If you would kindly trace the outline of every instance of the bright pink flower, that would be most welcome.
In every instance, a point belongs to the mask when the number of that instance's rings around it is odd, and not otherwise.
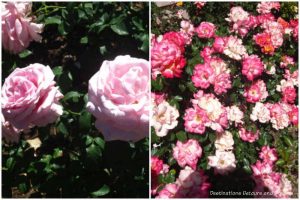
[[[194,3],[199,10],[203,8],[206,3],[206,2],[201,1],[198,1],[194,2]]]
[[[245,128],[241,127],[239,130],[239,134],[241,139],[244,141],[252,143],[257,140],[258,140],[260,132],[259,131],[258,129],[256,132],[247,131]]]
[[[152,172],[156,174],[160,174],[163,169],[163,161],[158,158],[159,157],[153,156],[151,158],[151,174]]]
[[[259,155],[259,157],[263,160],[264,164],[265,162],[271,164],[271,165],[278,160],[278,156],[275,148],[271,148],[268,146],[263,146]]]
[[[199,38],[212,38],[214,36],[216,28],[215,25],[209,22],[201,22],[201,23],[195,30],[196,34],[197,33]]]
[[[281,57],[280,67],[283,68],[287,68],[289,64],[290,65],[295,65],[295,63],[294,58],[286,55],[285,55]]]
[[[292,108],[288,113],[290,121],[293,125],[298,126],[298,107],[294,105],[293,104]]]
[[[256,55],[252,55],[244,58],[242,62],[242,74],[246,76],[248,80],[252,81],[253,80],[257,77],[261,75],[264,69],[264,67],[263,63],[260,58]]]
[[[298,19],[292,19],[294,20],[290,20],[290,24],[293,29],[293,30],[292,33],[293,31],[293,36],[295,41],[298,41],[298,29],[299,31],[298,24]]]
[[[201,109],[197,106],[192,107],[194,108],[188,108],[185,112],[184,118],[185,122],[184,124],[186,132],[187,131],[193,133],[203,134],[205,131],[205,124],[208,120],[207,116],[205,111]]]
[[[154,45],[151,50],[151,57],[152,73],[157,73],[155,72],[161,73],[164,77],[169,78],[180,77],[182,72],[183,67],[185,66],[186,62],[182,54],[181,48],[173,42],[169,40],[162,40],[162,41],[154,43]]]
[[[296,98],[297,94],[296,89],[293,87],[286,87],[282,89],[282,96],[283,94],[282,101],[284,102],[293,104]]]
[[[262,2],[257,5],[257,9],[256,9],[258,13],[264,14],[271,13],[271,10],[274,9],[278,11],[279,11],[280,7],[280,3],[278,2]]]
[[[226,38],[219,37],[215,37],[215,39],[213,45],[214,50],[219,53],[223,53],[225,43],[227,42],[223,40]]]
[[[191,167],[191,168],[195,170],[199,158],[201,158],[202,154],[202,149],[198,142],[197,141],[193,139],[190,139],[184,143],[177,141],[176,145],[173,149],[173,155],[174,159],[178,161],[179,166],[184,167],[187,165]]]
[[[275,21],[275,16],[271,13],[267,13],[269,14],[262,14],[257,16],[258,24],[262,24],[270,21],[271,23],[271,21]]]
[[[160,191],[156,197],[156,198],[160,199],[160,198],[164,199],[175,198],[177,197],[176,193],[177,194],[179,187],[178,185],[173,183],[168,183],[170,184],[165,185],[165,187]]]
[[[214,53],[214,49],[208,46],[206,46],[206,48],[205,46],[201,52],[200,51],[200,55],[204,60],[205,62],[209,62],[212,57],[211,55]]]
[[[291,74],[290,69],[285,69],[285,71],[284,78],[288,80],[286,81],[292,81],[293,84],[297,86],[298,84],[298,70],[296,70],[292,73]]]
[[[210,85],[214,80],[214,71],[210,66],[209,64],[205,63],[203,64],[197,64],[194,68],[193,74],[191,78],[193,83],[195,87],[199,87],[203,89],[205,89],[209,87]]]
[[[27,16],[31,13],[32,3],[22,3],[8,2],[6,3],[2,3],[1,13],[2,19],[2,44],[4,49],[14,54],[16,54],[22,51],[28,47],[31,41],[42,41],[42,37],[39,35],[42,31],[44,24],[37,24],[32,22],[32,18]]]
[[[265,100],[267,98],[268,94],[265,83],[264,84],[263,80],[258,80],[254,83],[248,88],[246,90],[244,93],[244,97],[245,97],[247,102],[254,103]]]
[[[174,43],[179,47],[180,47],[182,53],[184,52],[185,40],[185,38],[178,32],[168,32],[163,35],[163,40],[168,40]]]
[[[149,128],[149,111],[150,107],[149,84],[149,64],[147,60],[135,58],[128,56],[117,56],[113,61],[104,61],[98,72],[89,80],[88,97],[87,109],[96,117],[95,127],[103,134],[106,141],[116,140],[131,141],[137,141],[148,136]]]
[[[253,165],[251,165],[251,166],[253,173],[254,176],[259,176],[261,175],[268,174],[272,173],[272,169],[273,165],[271,163],[258,161]]]
[[[26,129],[35,126],[46,126],[47,124],[55,122],[58,117],[63,114],[63,109],[59,102],[59,101],[63,96],[55,85],[54,75],[50,67],[35,63],[23,68],[16,68],[5,80],[2,90],[2,112],[5,119],[7,121],[13,126],[18,129]]]
[[[229,73],[223,73],[219,74],[219,75],[215,77],[214,82],[214,89],[215,93],[219,95],[223,93],[224,93],[228,92],[226,91],[231,88],[231,82],[230,77],[231,77]]]
[[[280,103],[275,103],[277,104],[269,104],[267,105],[270,111],[270,112],[272,127],[276,129],[277,130],[286,128],[289,124],[289,122],[290,122],[288,113],[284,108],[284,104]]]

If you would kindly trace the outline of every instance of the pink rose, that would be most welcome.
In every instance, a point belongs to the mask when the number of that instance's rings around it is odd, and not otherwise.
[[[204,60],[205,62],[209,62],[212,57],[211,55],[214,53],[214,49],[208,46],[206,46],[206,48],[205,46],[201,52],[200,51],[200,55]]]
[[[293,104],[297,96],[297,93],[295,88],[290,86],[288,87],[286,87],[282,89],[282,94],[283,96],[282,101],[284,102]]]
[[[216,52],[223,53],[225,43],[227,43],[223,40],[225,39],[221,37],[215,37],[214,44],[213,42],[213,47]]]
[[[95,125],[98,130],[102,132],[106,141],[116,140],[133,141],[137,141],[144,138],[148,135],[149,113],[150,98],[149,95],[149,64],[147,60],[134,58],[128,56],[118,56],[112,61],[104,61],[100,69],[89,81],[88,98],[87,109],[96,117],[96,121]]]
[[[273,171],[272,170],[273,165],[269,163],[258,161],[253,165],[251,165],[251,166],[253,173],[254,176],[259,176],[265,174],[269,174]]]
[[[239,135],[242,140],[245,141],[252,143],[257,140],[258,140],[260,132],[259,131],[258,129],[256,132],[254,132],[248,131],[244,128],[241,127],[239,131]]]
[[[2,8],[1,7],[2,25],[2,40],[3,48],[7,50],[12,53],[16,54],[22,51],[28,47],[31,41],[35,40],[36,41],[41,41],[42,37],[38,34],[42,32],[43,24],[37,24],[32,22],[32,18],[27,16],[31,13],[31,3],[20,3],[8,2],[1,4]]]
[[[263,146],[259,155],[259,157],[264,161],[262,162],[270,163],[271,165],[278,160],[278,156],[275,148],[271,148],[268,146]]]
[[[197,141],[193,139],[190,139],[184,143],[177,141],[176,145],[173,149],[173,155],[174,159],[178,161],[179,166],[184,167],[187,165],[191,167],[191,168],[195,170],[199,158],[201,158],[202,154],[202,149],[198,142]]]
[[[264,69],[264,67],[263,63],[260,58],[256,55],[252,55],[244,58],[242,62],[242,74],[246,76],[248,80],[252,81],[253,80],[257,77],[261,75]]]
[[[210,65],[206,63],[202,64],[197,64],[194,68],[193,75],[191,79],[194,84],[195,87],[199,87],[203,89],[205,89],[209,87],[211,82],[213,82],[214,78],[214,71]]]
[[[215,25],[209,22],[201,22],[201,23],[195,30],[198,35],[199,38],[212,38],[214,36],[216,27],[215,26]]]
[[[244,93],[244,97],[245,97],[247,102],[254,103],[258,102],[263,101],[268,97],[268,93],[266,87],[266,85],[263,80],[257,80],[256,82],[252,84],[248,89],[247,87]]]
[[[18,129],[26,129],[36,125],[37,126],[44,126],[55,121],[62,113],[63,109],[59,102],[59,101],[63,96],[55,85],[54,75],[49,66],[45,66],[41,64],[35,63],[23,68],[16,68],[6,79],[2,88],[2,110],[5,120],[9,121],[12,125]]]
[[[6,121],[5,120],[3,115],[1,114],[0,113],[2,128],[2,136],[5,140],[6,142],[11,143],[17,143],[19,140],[20,135],[20,131],[21,130],[17,129],[10,124],[10,122]]]
[[[185,130],[192,133],[203,134],[204,134],[205,130],[205,123],[208,122],[208,118],[207,117],[206,112],[197,106],[192,107],[194,108],[190,108],[186,109],[184,117],[184,121]]]

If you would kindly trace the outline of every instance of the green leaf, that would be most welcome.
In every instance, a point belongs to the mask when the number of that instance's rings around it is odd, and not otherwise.
[[[95,137],[97,138],[94,138],[95,143],[101,147],[101,149],[104,149],[105,145],[105,141],[100,137]]]
[[[91,114],[89,112],[85,111],[82,113],[81,114],[79,118],[79,126],[81,130],[89,130],[91,127]]]
[[[45,19],[45,24],[44,22],[45,25],[54,24],[61,24],[61,17],[59,16],[54,16],[52,17],[52,16]]]
[[[100,47],[99,48],[100,54],[103,55],[107,52],[107,49],[105,45],[104,45]]]
[[[86,149],[87,157],[94,161],[96,161],[102,156],[102,152],[100,147],[97,145],[95,145],[94,143],[92,144],[88,147]]]
[[[63,101],[67,101],[72,98],[73,102],[78,102],[78,101],[82,94],[81,94],[76,91],[71,91],[69,92],[64,96]]]
[[[20,183],[18,186],[19,191],[20,189],[20,192],[25,193],[29,190],[28,189],[27,184],[23,182],[24,183]]]
[[[62,66],[58,66],[53,68],[52,69],[52,70],[54,74],[54,75],[59,77],[63,72],[63,70]]]
[[[57,128],[59,131],[60,132],[64,134],[68,134],[68,131],[66,127],[62,121],[60,121],[60,122],[57,127]]]
[[[104,184],[100,189],[91,193],[92,196],[94,197],[98,197],[103,196],[109,193],[110,192],[110,188],[106,185]]]
[[[177,139],[181,141],[182,142],[186,141],[187,140],[187,136],[185,132],[184,131],[180,131],[176,133],[176,135]]]
[[[9,171],[12,171],[16,163],[13,157],[9,157],[11,158],[8,158],[6,162],[6,166]]]
[[[57,158],[62,157],[63,153],[63,151],[61,149],[57,148],[54,149],[53,158]]]
[[[110,26],[113,31],[119,35],[127,35],[129,34],[126,26],[123,22],[121,22],[117,24],[114,24]]]
[[[91,144],[92,144],[92,143],[94,140],[91,136],[87,135],[85,141],[85,145],[88,146]]]
[[[27,50],[25,50],[18,54],[20,58],[25,58],[32,54],[32,52],[31,51],[26,49]]]
[[[80,40],[80,43],[83,44],[87,44],[88,42],[88,37],[86,35],[84,38],[83,36]]]

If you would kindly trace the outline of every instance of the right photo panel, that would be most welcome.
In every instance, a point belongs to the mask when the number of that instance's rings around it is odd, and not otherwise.
[[[151,198],[298,198],[298,28],[298,2],[289,2],[151,2],[151,92],[152,106],[151,129]]]

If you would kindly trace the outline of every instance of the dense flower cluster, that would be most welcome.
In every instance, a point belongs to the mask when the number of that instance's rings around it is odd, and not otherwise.
[[[236,6],[232,2],[226,14],[225,22],[230,28],[212,22],[211,17],[204,17],[206,13],[201,13],[210,3],[203,4],[193,3],[198,9],[192,9],[192,13],[197,15],[181,21],[179,32],[170,31],[160,36],[154,36],[152,43],[152,78],[156,85],[161,83],[162,89],[154,88],[163,94],[159,96],[168,96],[168,101],[174,104],[174,108],[163,101],[156,103],[156,107],[162,107],[161,112],[154,111],[152,118],[156,120],[167,117],[166,124],[158,126],[152,123],[155,133],[158,137],[153,155],[161,158],[176,172],[162,175],[162,190],[158,189],[154,197],[164,198],[205,197],[210,186],[199,185],[195,179],[205,173],[210,174],[209,180],[213,180],[219,184],[218,178],[222,176],[237,179],[240,177],[231,177],[243,170],[250,174],[252,168],[252,177],[256,183],[255,187],[251,186],[254,192],[263,192],[267,190],[272,193],[272,197],[287,198],[295,194],[292,183],[295,177],[291,177],[292,171],[286,174],[275,172],[275,165],[277,161],[287,163],[289,158],[283,153],[287,149],[291,148],[292,144],[289,140],[298,128],[298,62],[296,54],[297,50],[294,45],[298,40],[298,19],[289,19],[285,16],[280,16],[282,3],[274,2],[260,2],[252,10],[248,7]],[[286,165],[276,164],[276,169],[287,170]],[[160,42],[170,44],[164,49],[159,49]],[[202,196],[194,192],[196,187],[205,195]],[[179,60],[184,60],[188,64],[178,66]],[[169,48],[174,46],[173,55],[168,54]],[[280,140],[284,140],[289,145],[283,147]],[[163,135],[159,128],[166,126]],[[254,197],[268,197],[257,193]],[[195,174],[187,179],[187,174]],[[197,18],[198,13],[202,18]],[[159,99],[156,94],[155,99]]]

